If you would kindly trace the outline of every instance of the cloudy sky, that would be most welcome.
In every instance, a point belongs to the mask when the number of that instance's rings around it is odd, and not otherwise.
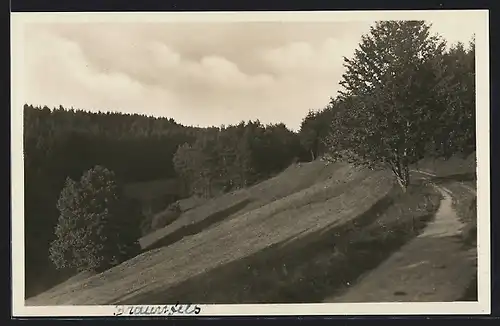
[[[25,26],[23,36],[23,99],[27,104],[72,107],[95,111],[117,111],[171,117],[182,124],[204,126],[236,123],[242,120],[258,119],[264,123],[283,122],[292,129],[297,129],[308,110],[323,108],[339,88],[338,83],[343,72],[342,56],[351,56],[362,35],[367,32],[373,21],[303,22],[232,22],[216,23],[176,22],[126,23],[122,22],[32,23]],[[469,41],[474,32],[466,26],[463,15],[455,15],[446,20],[431,21],[434,32],[438,33],[450,42]]]

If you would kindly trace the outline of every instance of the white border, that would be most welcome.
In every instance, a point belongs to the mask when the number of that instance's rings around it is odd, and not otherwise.
[[[414,11],[282,12],[238,12],[152,13],[11,13],[11,47],[12,69],[11,77],[12,101],[11,115],[12,203],[12,246],[13,316],[112,316],[115,311],[115,306],[75,306],[29,307],[24,305],[24,217],[23,131],[22,115],[23,99],[23,25],[27,23],[122,22],[242,22],[262,22],[267,21],[298,22],[367,21],[393,19],[399,20],[418,19],[439,19],[440,15],[455,11],[447,10],[436,10],[432,11]],[[220,315],[374,315],[393,314],[397,315],[416,314],[489,314],[491,309],[490,294],[490,199],[489,156],[489,14],[487,10],[468,10],[468,20],[463,23],[476,28],[476,116],[477,144],[478,244],[478,302],[436,303],[377,303],[283,304],[241,305],[201,305],[201,316]]]

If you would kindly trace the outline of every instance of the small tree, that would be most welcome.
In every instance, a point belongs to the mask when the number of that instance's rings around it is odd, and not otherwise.
[[[382,165],[390,167],[404,191],[410,183],[409,165],[423,158],[428,144],[435,140],[435,132],[440,126],[451,122],[442,119],[445,109],[443,101],[439,101],[439,91],[443,91],[443,84],[446,80],[443,69],[445,42],[436,36],[430,36],[430,26],[421,21],[382,21],[375,24],[369,34],[363,36],[361,42],[352,59],[344,58],[346,71],[340,83],[344,88],[339,97],[331,103],[335,112],[332,125],[332,132],[328,138],[330,151],[357,164],[373,167]]]
[[[101,166],[96,166],[84,174],[78,183],[67,177],[66,183],[61,193],[57,204],[60,214],[55,231],[56,238],[50,245],[50,258],[57,268],[74,268],[79,271],[88,270],[100,270],[119,263],[130,254],[130,250],[139,236],[139,216],[129,210],[120,199],[119,195],[120,191],[115,180],[114,173]]]
[[[310,154],[310,160],[313,161],[319,156],[323,155],[325,152],[324,143],[323,141],[327,135],[330,129],[331,117],[331,107],[327,107],[318,111],[309,111],[305,118],[302,121],[299,134],[301,146]]]
[[[212,134],[206,133],[200,135],[192,145],[186,143],[178,148],[174,156],[173,161],[174,167],[177,173],[189,189],[190,193],[206,197],[211,197],[216,179],[218,174],[217,168],[220,167],[214,145],[215,139]]]

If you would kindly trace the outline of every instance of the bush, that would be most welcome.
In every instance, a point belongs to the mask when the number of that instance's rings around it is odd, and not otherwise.
[[[60,214],[55,231],[56,239],[51,243],[49,256],[58,269],[65,268],[75,268],[79,271],[90,270],[97,271],[108,268],[121,262],[137,252],[136,242],[139,236],[139,215],[125,202],[120,199],[120,189],[116,183],[114,173],[102,166],[96,166],[84,174],[78,183],[67,177],[65,186],[61,192],[57,205]]]

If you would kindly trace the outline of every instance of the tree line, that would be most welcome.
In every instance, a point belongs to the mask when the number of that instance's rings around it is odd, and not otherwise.
[[[217,194],[244,187],[267,178],[279,172],[288,166],[293,161],[302,160],[305,156],[298,134],[290,130],[283,123],[277,124],[264,125],[257,120],[208,130],[192,144],[186,143],[179,147],[173,158],[175,170],[186,184],[191,194],[206,197],[211,197]]]

